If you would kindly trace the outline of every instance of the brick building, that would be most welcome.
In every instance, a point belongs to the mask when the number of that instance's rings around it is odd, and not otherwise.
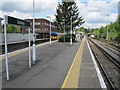
[[[3,19],[1,17],[0,20],[0,33],[2,33],[2,27],[1,23]]]
[[[50,21],[49,21],[45,19],[41,19],[37,18],[39,19],[35,19],[35,32],[37,36],[35,37],[40,38],[48,38],[50,33]],[[58,31],[54,24],[51,22],[51,32],[58,32]],[[33,19],[25,19],[31,22],[31,28],[30,26],[31,30],[32,32],[32,26],[33,28],[32,22],[33,24]]]
[[[0,18],[0,44],[2,44],[2,28],[1,21],[4,19]],[[0,45],[0,56],[2,53],[2,45]]]

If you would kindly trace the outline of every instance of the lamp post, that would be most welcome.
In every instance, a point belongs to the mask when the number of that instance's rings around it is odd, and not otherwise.
[[[106,39],[107,41],[109,36],[108,33],[108,25],[107,28],[107,35]],[[109,16],[110,15],[107,15],[107,20]]]
[[[49,18],[50,18],[50,46],[52,44],[51,41],[51,17],[49,16],[46,17]]]
[[[8,60],[8,52],[7,48],[8,50],[7,43],[7,34],[5,33],[7,33],[6,29],[7,17],[5,14],[4,19],[4,30],[5,42],[5,58],[6,68],[6,72],[7,80],[9,80],[9,73]]]
[[[64,26],[64,44],[65,42],[65,19],[63,20]]]
[[[73,17],[71,15],[71,27],[70,34],[71,32],[70,39],[70,45],[72,45],[72,19]]]
[[[34,12],[35,5],[34,0],[33,1],[33,59],[32,64],[35,64],[36,62],[36,51],[35,38],[35,10]]]
[[[64,33],[64,44],[65,42],[65,20],[64,17],[62,22],[61,20],[61,25],[63,25]]]

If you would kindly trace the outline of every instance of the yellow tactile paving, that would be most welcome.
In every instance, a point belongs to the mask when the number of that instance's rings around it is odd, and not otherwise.
[[[79,79],[80,73],[80,67],[82,59],[83,50],[85,39],[86,38],[84,38],[79,48],[75,57],[71,66],[65,79],[61,88],[61,90],[63,90],[65,88],[78,88]]]

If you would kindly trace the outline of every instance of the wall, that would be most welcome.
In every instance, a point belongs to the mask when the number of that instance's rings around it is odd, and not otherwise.
[[[28,41],[29,39],[29,34],[25,34],[17,33],[7,33],[7,40],[8,44],[10,42],[15,42],[24,41]],[[0,38],[0,42],[2,40],[4,43],[4,34],[2,34],[2,38]],[[33,38],[33,35],[31,33],[30,36],[31,42]]]

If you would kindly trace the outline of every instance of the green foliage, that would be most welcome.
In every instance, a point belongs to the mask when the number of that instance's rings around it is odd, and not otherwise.
[[[6,29],[8,34],[9,33],[19,33],[21,31],[18,30],[18,26],[9,25],[7,25]]]
[[[70,42],[70,39],[71,35],[70,34],[66,34],[68,35],[65,35],[65,42]],[[75,34],[72,34],[72,40],[73,42],[77,42],[75,40],[76,35],[75,37]],[[63,36],[59,38],[59,42],[64,42],[64,36]]]
[[[108,39],[111,40],[115,40],[120,42],[120,15],[119,13],[118,18],[114,23],[109,23],[111,24],[104,26],[106,27],[100,27],[99,29],[95,29],[90,33],[93,33],[96,37],[97,38],[102,38],[106,39],[107,35],[107,29],[108,31]]]
[[[113,40],[119,35],[117,33],[113,32],[109,32],[109,39]]]
[[[84,22],[82,17],[79,17],[79,11],[78,7],[77,7],[75,2],[74,1],[74,0],[72,1],[74,2],[64,2],[64,0],[62,0],[62,1],[61,5],[59,2],[58,7],[56,11],[57,13],[55,16],[56,18],[54,22],[57,27],[60,31],[61,32],[63,32],[65,26],[65,31],[66,29],[67,33],[70,31],[71,21],[71,16],[72,18],[72,28],[73,26],[72,30],[77,26],[79,26],[83,24]]]
[[[89,33],[89,30],[83,27],[81,27],[80,29],[80,33],[81,32]]]
[[[92,33],[97,37],[95,38],[100,38],[100,34],[99,29],[97,29]]]

